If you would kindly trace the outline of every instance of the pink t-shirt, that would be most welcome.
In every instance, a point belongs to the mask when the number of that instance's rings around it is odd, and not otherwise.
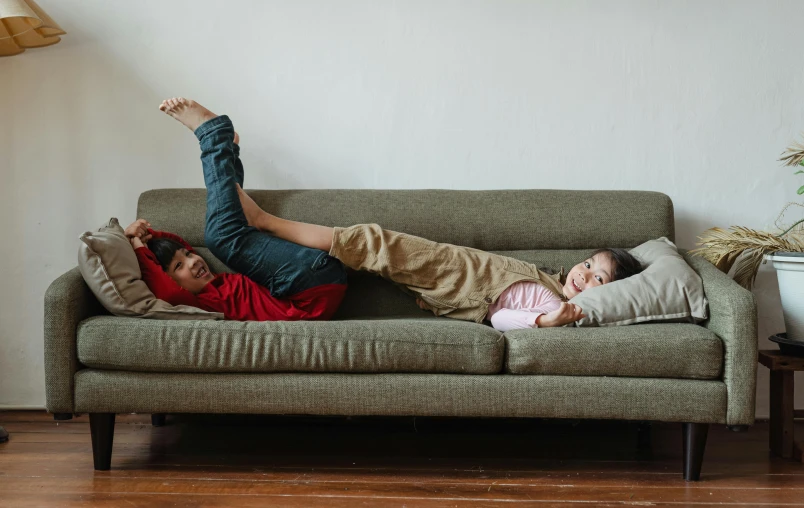
[[[536,320],[541,315],[559,309],[562,300],[554,293],[541,284],[526,281],[516,283],[505,289],[496,302],[490,305],[486,317],[495,329],[503,332],[514,329],[532,328],[537,327]]]

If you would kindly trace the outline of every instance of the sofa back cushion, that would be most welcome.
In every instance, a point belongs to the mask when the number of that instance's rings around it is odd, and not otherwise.
[[[664,236],[674,241],[673,205],[669,197],[661,193],[640,191],[495,190],[489,191],[429,190],[301,190],[249,191],[249,195],[266,211],[286,219],[330,226],[349,226],[362,223],[378,223],[384,228],[424,237],[434,241],[466,246],[483,250],[592,249],[603,247],[632,248],[646,241]],[[161,189],[144,192],[140,197],[137,216],[148,219],[154,228],[178,234],[195,247],[204,245],[205,189]]]
[[[661,237],[674,238],[673,206],[669,197],[657,192],[627,191],[497,190],[489,191],[425,190],[279,190],[281,191],[247,191],[263,209],[284,218],[329,226],[347,226],[360,223],[377,223],[385,228],[417,235],[431,240],[491,251],[557,270],[562,266],[567,269],[586,258],[592,250],[602,247],[632,248],[646,241]],[[148,219],[155,229],[173,232],[183,237],[207,260],[215,274],[228,269],[204,247],[204,227],[206,190],[202,189],[160,189],[145,192],[140,196],[137,216]],[[364,273],[351,273],[347,295],[334,319],[348,319],[372,317],[419,317],[428,314],[417,307],[414,300],[389,282]]]

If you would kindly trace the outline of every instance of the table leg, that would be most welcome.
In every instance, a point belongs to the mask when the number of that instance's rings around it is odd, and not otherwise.
[[[773,453],[784,458],[791,458],[793,454],[794,432],[794,373],[790,371],[780,371],[770,371],[770,448]]]

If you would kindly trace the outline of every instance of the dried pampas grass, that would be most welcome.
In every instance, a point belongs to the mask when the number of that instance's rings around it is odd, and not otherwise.
[[[799,203],[788,203],[777,218],[775,226],[782,232],[775,234],[734,225],[728,229],[714,228],[708,230],[699,238],[698,247],[690,253],[704,258],[727,274],[736,263],[736,269],[733,277],[736,282],[746,289],[752,289],[759,269],[765,255],[780,252],[804,252],[804,218],[788,226],[781,224],[785,214],[790,207],[803,206]],[[804,166],[804,142],[794,142],[783,154],[779,160],[786,166]],[[799,195],[804,194],[804,185],[797,190]],[[798,171],[794,174],[800,174],[804,171]]]
[[[716,228],[708,229],[699,239],[699,248],[691,251],[692,254],[700,256],[709,261],[722,271],[727,273],[737,263],[733,279],[743,287],[750,290],[754,283],[759,267],[765,255],[777,252],[804,252],[804,244],[798,235],[793,236],[789,239],[777,236],[771,233],[738,226],[732,226],[727,230]]]
[[[778,159],[786,166],[796,166],[801,165],[804,161],[804,143],[800,142],[797,142],[788,147],[786,151],[782,153],[782,158]]]

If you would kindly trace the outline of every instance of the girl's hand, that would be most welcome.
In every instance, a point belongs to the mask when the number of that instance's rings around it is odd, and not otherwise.
[[[538,316],[536,324],[540,327],[553,327],[562,326],[580,320],[586,316],[578,305],[567,302],[562,302],[560,308],[549,313]]]
[[[136,238],[142,243],[149,241],[152,237],[152,235],[148,233],[148,228],[151,226],[149,222],[144,219],[138,219],[124,230],[125,236],[131,240]]]

